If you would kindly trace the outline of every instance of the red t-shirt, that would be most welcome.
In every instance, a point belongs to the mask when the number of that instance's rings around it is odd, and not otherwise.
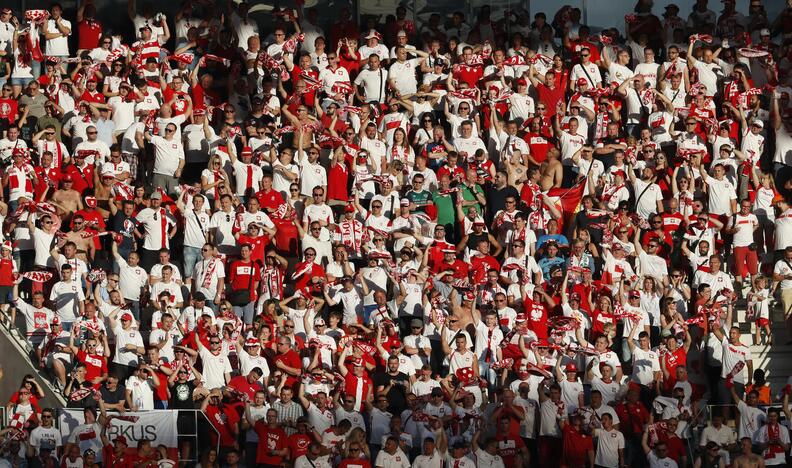
[[[328,179],[327,194],[327,200],[337,200],[345,202],[349,201],[349,195],[347,190],[347,186],[349,175],[349,168],[343,163],[336,163],[330,167],[327,175]]]
[[[133,457],[125,453],[118,458],[115,454],[114,446],[109,443],[104,445],[102,449],[103,462],[104,466],[111,466],[114,468],[133,468],[134,464],[132,460]]]
[[[214,405],[209,405],[206,409],[205,414],[217,431],[217,434],[210,432],[213,445],[217,443],[219,433],[219,442],[221,447],[232,447],[236,440],[236,435],[229,429],[236,424],[240,419],[238,414],[232,407],[228,406],[219,407]]]
[[[344,459],[339,463],[338,468],[371,468],[371,465],[368,460],[364,459],[356,458],[358,459]]]
[[[276,355],[273,360],[273,364],[279,362],[283,362],[287,366],[291,368],[302,369],[302,362],[300,357],[298,353],[293,350],[290,350],[285,353]],[[287,373],[286,374],[286,386],[293,386],[297,382],[298,378]]]
[[[94,354],[89,355],[84,350],[79,350],[77,354],[77,360],[86,365],[86,380],[91,381],[95,378],[107,374],[108,370],[106,357]]]
[[[563,458],[568,466],[586,466],[588,458],[587,454],[591,449],[593,452],[593,439],[590,435],[580,432],[570,425],[566,425],[563,430]]]
[[[260,420],[255,424],[254,428],[259,438],[257,449],[256,464],[279,465],[284,457],[269,454],[273,451],[281,450],[287,447],[287,436],[283,430],[279,427],[271,428],[267,426],[267,424]]]
[[[463,82],[468,84],[470,88],[475,88],[478,82],[483,76],[483,66],[474,66],[460,65],[453,73],[453,77],[460,82]]]
[[[264,257],[266,248],[269,244],[270,238],[266,235],[262,235],[255,237],[249,236],[241,233],[238,239],[239,246],[246,243],[252,245],[251,261],[264,263]]]
[[[318,80],[318,74],[315,70],[311,70],[303,71],[296,63],[290,73],[292,82],[292,85],[296,85],[297,81],[304,78],[300,75],[306,75],[314,80]],[[306,92],[303,96],[305,103],[310,106],[314,106],[316,91],[309,91],[311,92]]]
[[[535,161],[538,163],[544,162],[547,158],[547,151],[553,146],[545,136],[535,133],[526,133],[523,138],[530,148],[530,153]]]
[[[232,290],[240,290],[249,289],[251,292],[253,298],[254,296],[256,283],[261,281],[261,273],[259,268],[250,260],[248,261],[238,260],[231,265],[229,276],[230,285]]]
[[[658,434],[658,441],[667,443],[667,456],[677,462],[680,462],[682,456],[686,456],[686,452],[681,438],[680,438],[674,434],[670,435],[665,431]]]
[[[515,466],[516,458],[518,454],[525,446],[525,444],[521,438],[510,434],[506,435],[501,434],[497,436],[498,446],[498,451],[503,460],[504,466]]]
[[[453,276],[456,279],[468,279],[470,266],[468,264],[456,258],[453,263],[444,262],[440,264],[439,269],[440,272],[450,269],[454,271]]]
[[[313,439],[306,434],[295,433],[288,437],[287,443],[289,450],[291,459],[295,460],[308,452],[308,447],[310,443]]]
[[[99,47],[99,39],[102,34],[102,25],[96,21],[83,19],[85,20],[79,22],[77,26],[78,30],[78,49],[93,49]]]
[[[73,164],[71,164],[67,167],[65,172],[71,176],[73,180],[73,184],[72,188],[77,191],[82,195],[85,190],[93,188],[94,166],[88,165],[81,169]]]
[[[83,101],[95,103],[105,103],[106,99],[103,93],[97,89],[98,90],[92,93],[86,89],[81,96],[81,100]]]
[[[260,383],[256,381],[251,384],[247,379],[247,375],[240,375],[233,378],[228,382],[228,386],[234,389],[247,395],[251,401],[254,399],[256,392],[263,389]]]
[[[0,98],[0,119],[8,119],[9,124],[13,124],[16,120],[18,109],[18,105],[16,100],[8,98]]]
[[[669,376],[665,381],[665,389],[672,389],[676,382],[676,368],[680,366],[686,366],[686,353],[683,347],[679,347],[673,352],[667,352],[662,357],[664,360]]]
[[[544,104],[548,110],[555,111],[556,105],[564,99],[565,89],[556,85],[552,90],[543,83],[538,83],[537,90],[539,101]]]
[[[548,313],[547,308],[544,304],[535,302],[531,299],[526,299],[524,302],[524,314],[526,315],[528,328],[534,332],[539,339],[546,339],[548,336],[548,327],[547,323]]]
[[[255,194],[262,208],[267,209],[271,209],[275,210],[285,202],[280,192],[271,189],[267,192],[261,190]]]

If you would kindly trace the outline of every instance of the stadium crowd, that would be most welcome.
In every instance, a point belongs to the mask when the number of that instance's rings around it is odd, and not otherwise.
[[[46,390],[29,374],[8,402],[0,467],[176,466],[167,448],[107,435],[108,423],[126,413],[159,409],[200,410],[206,416],[199,429],[180,416],[179,431],[201,434],[199,444],[182,441],[178,456],[206,467],[705,467],[789,466],[789,384],[772,392],[762,369],[754,369],[751,346],[792,341],[792,210],[788,195],[792,158],[792,0],[777,18],[767,18],[762,0],[746,1],[747,16],[730,0],[716,6],[697,0],[691,12],[642,0],[600,31],[581,23],[581,10],[567,6],[530,15],[519,7],[494,20],[487,5],[470,17],[432,13],[416,24],[402,5],[385,18],[367,16],[360,25],[344,6],[324,21],[315,9],[275,9],[266,29],[255,20],[247,3],[184,0],[174,16],[128,1],[133,37],[104,26],[92,0],[67,13],[61,8],[0,12],[0,161],[2,165],[0,309],[7,326],[26,340],[32,361],[72,408],[83,409],[84,423],[63,438],[54,423],[59,409],[40,406]]]

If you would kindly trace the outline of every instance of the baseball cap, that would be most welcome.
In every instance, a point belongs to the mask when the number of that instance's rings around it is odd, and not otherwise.
[[[129,312],[122,314],[120,318],[123,322],[123,320],[131,321],[133,318],[133,317]]]
[[[252,148],[249,146],[244,146],[241,152],[242,155],[252,155],[253,153]]]
[[[206,296],[205,295],[203,292],[197,291],[199,292],[194,293],[192,297],[194,301],[204,301],[206,300]]]
[[[565,366],[565,372],[578,372],[577,366],[573,363],[571,363]]]
[[[50,325],[61,325],[61,321],[59,317],[56,316],[51,320]]]
[[[0,248],[8,250],[13,250],[13,245],[11,241],[7,241],[3,242],[1,247]]]
[[[762,36],[770,36],[771,34],[770,30],[766,28],[764,28],[760,30],[759,35]]]
[[[762,120],[758,119],[754,119],[752,122],[752,125],[762,128],[764,127],[764,124]]]
[[[126,437],[122,435],[118,435],[114,440],[114,443],[117,444],[121,443],[125,445],[129,445],[128,444]]]
[[[423,327],[424,325],[423,320],[415,318],[411,320],[411,327]]]
[[[73,182],[73,179],[71,175],[69,174],[65,174],[59,178],[63,182]]]
[[[314,320],[314,326],[322,326],[326,325],[326,324],[323,318],[318,318]]]
[[[153,199],[151,200],[157,199],[161,200],[162,199],[162,195],[161,192],[157,191],[155,191],[151,194],[150,199]]]
[[[577,85],[583,85],[588,84],[588,82],[584,77],[583,79],[582,77],[577,80]]]
[[[525,322],[526,320],[526,315],[523,313],[518,313],[515,318],[515,321],[518,322]]]

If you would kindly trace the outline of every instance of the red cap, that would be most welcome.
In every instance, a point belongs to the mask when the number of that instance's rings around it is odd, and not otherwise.
[[[577,84],[578,86],[588,84],[588,81],[586,80],[587,79],[582,77],[577,80]]]
[[[199,108],[193,110],[193,116],[204,116],[206,113],[205,109],[201,108]]]
[[[497,86],[493,85],[492,85],[488,87],[488,91],[499,91],[499,88]]]
[[[626,179],[626,173],[622,170],[617,170],[612,173],[613,176],[621,176],[621,177]]]
[[[246,339],[245,344],[245,346],[251,347],[260,346],[260,344],[259,340],[253,337]]]
[[[518,313],[516,316],[515,321],[518,322],[525,322],[526,320],[526,315],[523,313]]]
[[[355,212],[356,209],[354,205],[350,204],[347,204],[345,207],[345,213],[350,213]]]
[[[73,179],[71,175],[69,174],[65,174],[61,176],[60,179],[63,182],[73,182]]]
[[[576,292],[573,292],[570,296],[570,300],[575,300],[579,301],[581,300],[581,296],[580,293]]]
[[[517,85],[520,86],[527,86],[527,81],[525,79],[521,78],[517,80]]]
[[[59,317],[56,316],[51,320],[50,325],[60,325],[61,323],[61,321]]]
[[[125,445],[128,445],[127,439],[122,435],[120,435],[116,437],[114,441],[115,444],[122,443]]]
[[[640,292],[636,290],[633,290],[629,292],[629,297],[632,298],[640,298]]]
[[[122,320],[132,321],[133,319],[133,317],[129,312],[122,314],[120,318]]]
[[[565,366],[565,372],[578,372],[578,370],[575,364],[573,363],[571,363]]]
[[[244,146],[241,152],[242,155],[252,155],[253,153],[252,148],[248,146]]]
[[[87,196],[86,198],[85,196],[85,204],[90,208],[95,208],[97,205],[97,200],[95,197],[91,196]]]

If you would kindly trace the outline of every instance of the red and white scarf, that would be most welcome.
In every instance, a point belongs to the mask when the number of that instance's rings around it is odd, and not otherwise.
[[[283,272],[280,268],[270,266],[266,266],[262,272],[262,283],[264,292],[268,294],[270,298],[282,298],[283,292],[284,277]]]
[[[359,221],[354,219],[341,221],[338,225],[337,230],[343,245],[352,250],[357,254],[360,255],[362,245],[366,232],[363,224]]]

